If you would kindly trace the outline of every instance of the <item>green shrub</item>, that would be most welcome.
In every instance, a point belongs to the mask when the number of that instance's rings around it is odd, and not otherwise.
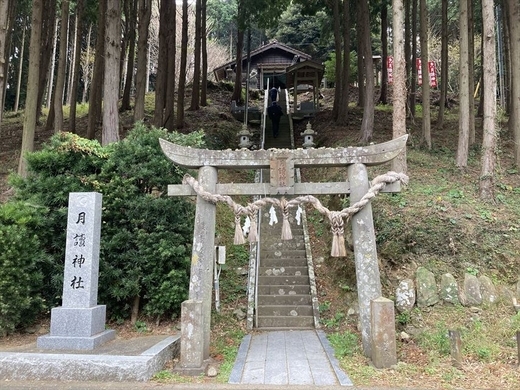
[[[347,331],[342,333],[332,333],[327,336],[331,344],[334,349],[336,356],[340,358],[347,356],[352,356],[360,350],[359,339],[357,335],[351,332]]]
[[[41,269],[45,283],[42,289],[42,295],[49,308],[60,305],[63,283],[63,271],[65,254],[67,211],[69,192],[94,191],[93,183],[107,157],[107,151],[96,141],[85,140],[75,134],[67,133],[57,133],[39,151],[27,154],[29,172],[26,180],[16,175],[10,178],[11,183],[16,190],[14,199],[23,202],[27,202],[47,208],[48,212],[37,231],[32,230],[30,234],[38,234],[41,249],[49,255],[52,260],[44,265]]]
[[[41,311],[43,307],[43,300],[40,294],[43,280],[43,275],[39,268],[46,262],[46,257],[41,249],[38,237],[33,233],[39,226],[42,220],[44,210],[24,203],[12,202],[0,206],[0,262],[0,334],[4,335],[12,332],[18,327],[30,324]]]
[[[418,336],[418,340],[419,346],[427,350],[435,351],[441,356],[446,356],[450,354],[450,341],[446,324],[443,322],[436,323],[435,330],[428,332],[423,332]]]
[[[42,290],[49,308],[60,304],[62,285],[68,198],[69,192],[96,191],[103,194],[103,207],[100,256],[99,301],[106,305],[110,316],[114,318],[128,318],[132,304],[139,301],[146,314],[158,316],[166,315],[175,316],[187,292],[194,213],[193,204],[183,198],[167,198],[167,184],[180,183],[185,172],[168,160],[161,150],[158,139],[162,138],[178,144],[201,147],[203,143],[203,132],[195,132],[185,135],[147,127],[139,122],[124,140],[104,147],[95,141],[84,140],[76,135],[68,133],[57,134],[39,151],[28,155],[29,176],[25,179],[14,177],[12,183],[16,189],[16,198],[46,207],[49,211],[40,228],[40,245],[53,260],[42,269],[45,283]]]

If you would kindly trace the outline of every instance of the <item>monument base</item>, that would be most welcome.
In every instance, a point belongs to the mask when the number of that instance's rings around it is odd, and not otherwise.
[[[93,336],[73,337],[75,336],[54,336],[50,334],[38,337],[37,342],[37,347],[41,349],[58,350],[92,350],[101,345],[116,338],[116,334],[115,330],[106,330]]]
[[[51,319],[50,334],[37,338],[37,344],[38,348],[45,349],[73,350],[91,350],[102,344],[115,338],[115,331],[111,330],[105,330],[106,305],[97,305],[89,308],[77,308],[61,307],[53,308],[51,312]]]
[[[183,367],[180,363],[176,365],[173,369],[173,372],[177,373],[181,375],[190,376],[198,376],[204,374],[205,376],[208,368],[209,362],[210,361],[204,361],[200,367]]]
[[[53,336],[78,337],[89,337],[105,331],[106,305],[97,305],[95,306],[86,308],[56,307],[51,310],[51,315],[50,334]]]

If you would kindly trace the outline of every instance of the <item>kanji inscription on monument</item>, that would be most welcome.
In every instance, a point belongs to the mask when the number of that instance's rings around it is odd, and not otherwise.
[[[272,195],[283,194],[294,194],[294,162],[291,153],[281,153],[278,151],[271,156],[270,163],[270,177],[271,193]]]
[[[88,193],[69,193],[69,203],[63,287],[62,307],[52,308],[50,334],[38,338],[38,347],[44,349],[61,349],[88,350],[114,338],[116,332],[109,330],[105,330],[106,306],[97,304],[101,223],[101,209],[102,197],[100,193],[92,192]]]

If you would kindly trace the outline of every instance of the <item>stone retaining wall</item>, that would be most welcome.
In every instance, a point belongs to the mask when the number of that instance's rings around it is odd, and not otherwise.
[[[400,312],[406,312],[411,310],[414,306],[421,307],[432,306],[439,303],[461,304],[464,306],[487,306],[502,302],[509,303],[518,309],[517,300],[520,300],[520,279],[515,286],[510,287],[502,285],[495,285],[489,277],[485,276],[478,277],[469,273],[465,273],[463,281],[459,284],[453,275],[447,273],[441,276],[438,285],[435,275],[430,271],[423,267],[418,267],[415,277],[415,281],[411,279],[406,279],[401,281],[396,289],[395,298],[396,309]]]

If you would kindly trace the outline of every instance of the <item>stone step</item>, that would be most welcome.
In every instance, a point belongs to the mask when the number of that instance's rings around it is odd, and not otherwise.
[[[261,276],[301,276],[305,275],[308,276],[308,268],[306,263],[304,266],[285,266],[285,265],[278,267],[260,267],[258,275]]]
[[[299,250],[293,249],[283,249],[281,250],[269,250],[261,251],[261,258],[267,258],[265,259],[273,258],[277,258],[281,259],[286,258],[299,258],[306,257],[306,253],[305,249],[297,249]]]
[[[258,295],[277,295],[281,296],[289,294],[303,295],[304,294],[310,294],[310,287],[308,284],[302,285],[283,286],[275,285],[262,285],[258,284]]]
[[[282,239],[281,229],[267,228],[269,229],[261,229],[260,233],[261,237],[267,239],[272,240],[276,240],[280,243],[289,243],[293,242],[297,240],[303,240],[304,238],[303,230],[297,229],[299,230],[291,229],[291,233],[292,239]]]
[[[303,295],[293,294],[289,293],[288,295],[258,295],[258,306],[286,305],[312,305],[312,300],[310,294],[301,294]]]
[[[303,285],[309,285],[309,275],[301,276],[267,276],[259,275],[258,280],[259,285],[262,286],[269,285],[274,286],[278,286]]]
[[[283,216],[280,208],[275,207],[276,218],[278,222],[272,224],[268,224],[275,221],[271,221],[270,206],[268,206],[263,208],[264,212],[260,218],[267,223],[261,226],[261,230],[277,231],[281,231],[283,224]],[[303,224],[301,223],[299,225],[295,217],[296,213],[296,209],[291,209],[290,212],[288,221],[290,222],[291,231],[303,231]],[[278,197],[275,194],[274,198]]]
[[[305,257],[300,257],[296,258],[286,258],[282,259],[278,258],[260,258],[260,267],[266,268],[295,267],[308,267],[307,260]]]
[[[257,327],[261,329],[266,329],[270,328],[274,329],[279,328],[314,328],[314,316],[284,316],[286,317],[278,316],[265,316],[263,317],[258,317]]]
[[[263,209],[267,211],[262,216],[262,220],[266,224],[262,223],[261,231],[277,232],[281,232],[283,224],[283,218],[280,209],[276,209],[276,211],[278,222],[271,225],[269,223],[271,220],[269,211],[271,209],[268,207]],[[291,210],[291,214],[289,217],[289,221],[291,229],[291,232],[295,232],[298,234],[303,234],[303,224],[298,225],[297,220],[294,218],[295,210]]]
[[[313,314],[312,305],[271,305],[263,306],[258,305],[258,317],[271,316],[277,316],[286,317],[295,316],[293,317],[302,316],[312,316]]]
[[[280,242],[279,237],[278,239],[268,238],[264,238],[261,243],[261,250],[300,250],[305,249],[305,244],[303,240],[299,240],[295,239],[287,241]]]

